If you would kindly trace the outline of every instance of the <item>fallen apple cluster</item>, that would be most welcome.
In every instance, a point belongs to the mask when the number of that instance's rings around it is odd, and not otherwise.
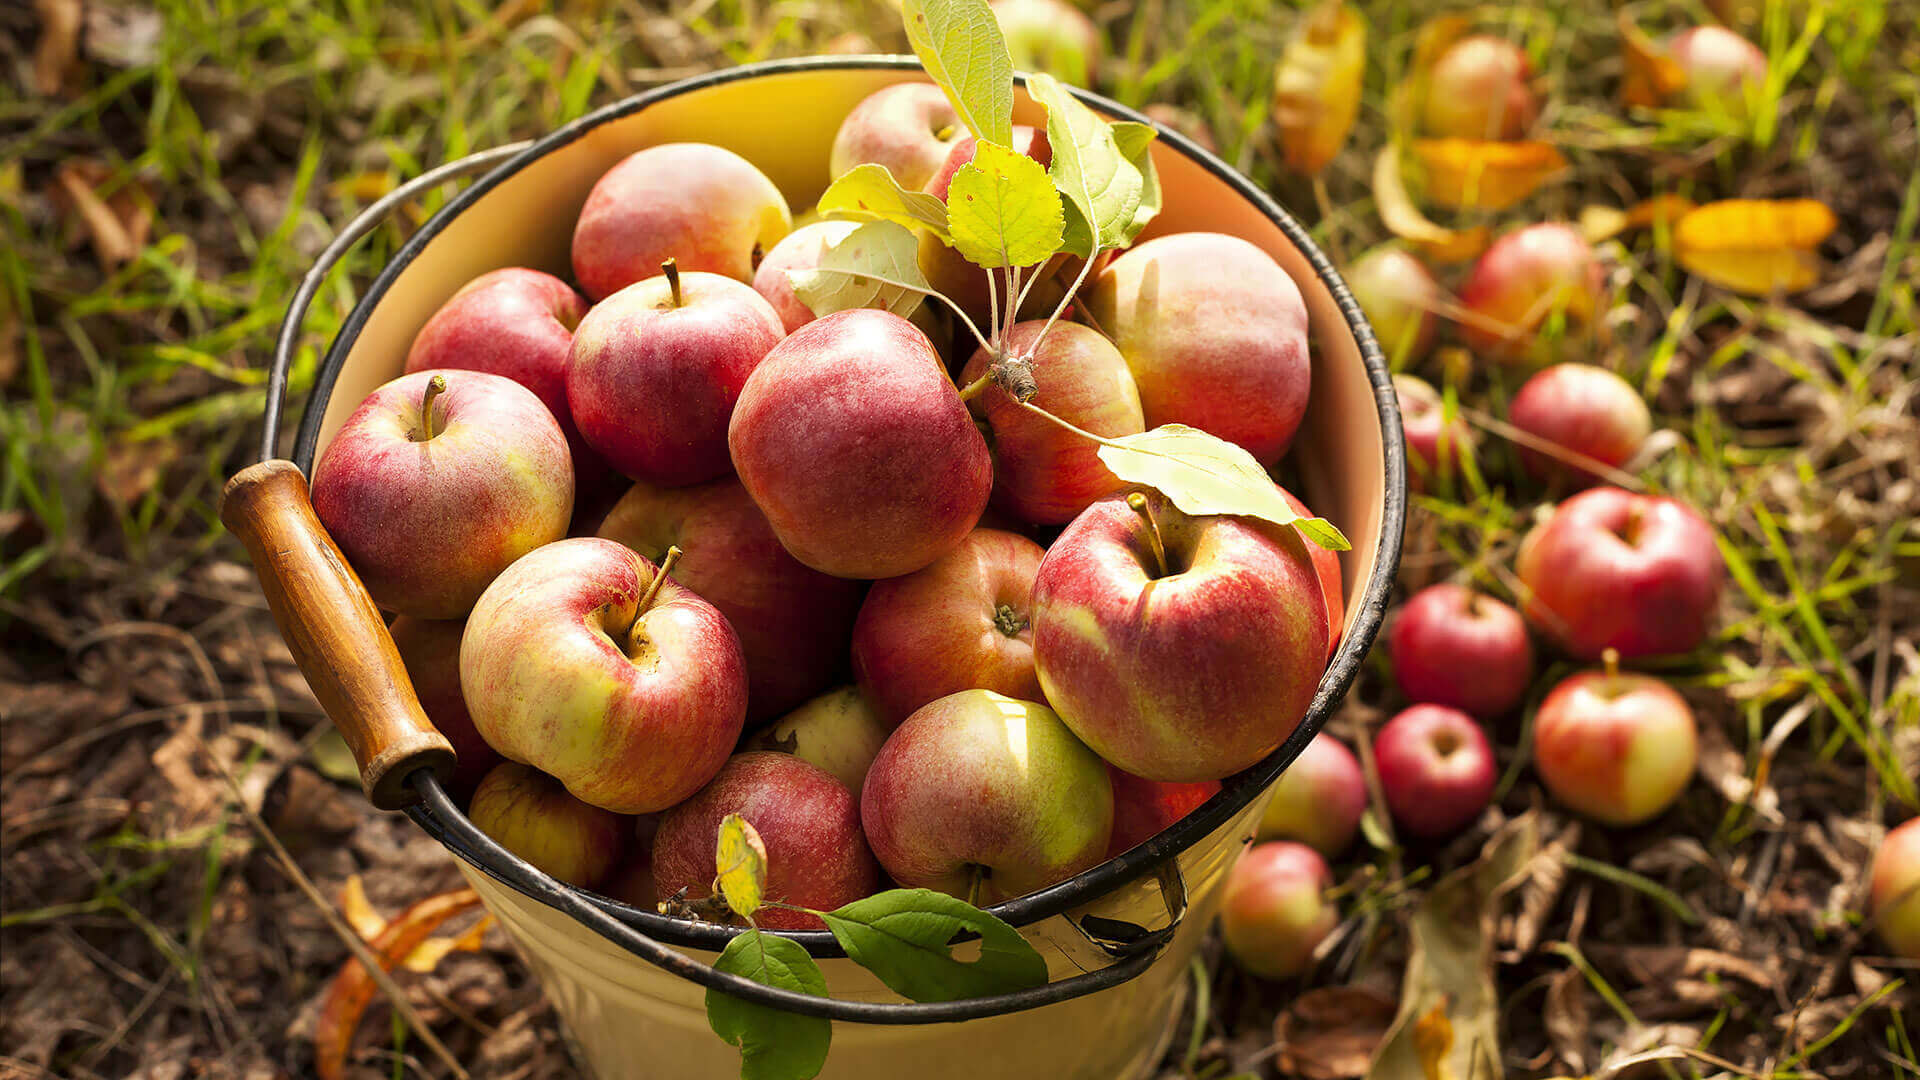
[[[1269,469],[1285,455],[1309,401],[1307,314],[1298,287],[1269,255],[1242,239],[1215,233],[1166,234],[1094,263],[1056,255],[990,354],[928,302],[906,316],[867,308],[814,315],[788,275],[815,268],[855,223],[794,220],[780,190],[752,164],[720,146],[666,143],[626,157],[593,186],[571,240],[572,284],[536,269],[498,269],[465,285],[418,332],[401,377],[375,390],[346,421],[313,471],[314,507],[382,609],[428,715],[454,745],[472,820],[506,847],[553,876],[638,905],[724,920],[712,892],[718,824],[736,813],[755,828],[767,852],[765,928],[819,928],[816,916],[895,882],[991,903],[1061,882],[1161,832],[1275,749],[1305,714],[1341,633],[1344,595],[1336,556],[1256,518],[1188,516],[1157,491],[1122,484],[1083,433],[1115,438],[1178,422],[1236,442]],[[850,113],[831,150],[834,173],[876,162],[906,189],[941,195],[976,148],[940,88],[912,83],[877,92]],[[989,276],[929,232],[918,253],[926,279],[984,326],[992,324]],[[1030,361],[1036,412],[991,377],[1001,354]],[[1016,127],[1014,148],[1046,165],[1047,133]],[[1067,320],[1047,321],[1083,269],[1090,271]]]

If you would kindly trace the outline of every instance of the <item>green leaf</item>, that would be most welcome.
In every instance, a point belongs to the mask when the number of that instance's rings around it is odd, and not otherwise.
[[[764,899],[767,869],[767,855],[761,838],[753,826],[738,814],[727,814],[718,828],[716,851],[716,882],[730,909],[744,918],[750,918],[760,907]]]
[[[1110,124],[1116,145],[1122,155],[1142,174],[1142,189],[1140,203],[1126,232],[1127,244],[1131,243],[1145,227],[1161,211],[1163,198],[1151,149],[1157,133],[1152,126],[1131,121],[1117,121]]]
[[[958,115],[979,140],[1008,145],[1012,142],[1012,64],[1002,32],[986,0],[905,0],[901,7],[908,39],[929,76],[943,89]]]
[[[855,308],[881,308],[906,317],[919,307],[930,287],[919,266],[917,255],[918,241],[910,229],[892,222],[872,222],[860,225],[828,249],[815,269],[787,271],[797,297],[818,316]]]
[[[709,1025],[718,1036],[742,1052],[741,1080],[811,1080],[823,1069],[831,1040],[831,1022],[754,1004],[712,989],[705,994]],[[827,997],[824,975],[803,948],[790,940],[750,929],[734,937],[714,964],[716,969],[782,989]]]
[[[952,179],[946,206],[953,245],[965,259],[983,268],[1026,267],[1045,261],[1059,249],[1063,224],[1061,200],[1045,169],[1032,159],[993,142],[980,141],[973,161],[961,167]]]
[[[924,192],[910,191],[900,186],[885,166],[874,163],[866,163],[858,166],[835,181],[818,200],[817,209],[820,214],[893,222],[909,228],[920,227],[928,229],[945,242],[949,242],[947,209],[940,199]]]
[[[1143,433],[1104,440],[1096,454],[1120,480],[1156,488],[1188,515],[1248,515],[1280,525],[1294,525],[1307,540],[1329,550],[1349,550],[1351,545],[1338,529],[1322,518],[1302,518],[1288,504],[1279,489],[1251,454],[1237,445],[1187,425],[1167,424]]]
[[[944,1001],[1007,992],[1045,984],[1049,974],[1044,960],[1016,930],[1003,921],[952,896],[926,889],[895,889],[851,903],[821,917],[850,957],[880,978],[889,988],[914,1001]],[[981,938],[981,956],[972,962],[954,959],[949,943],[961,931],[973,931]]]
[[[1095,249],[1122,247],[1131,242],[1146,185],[1142,171],[1117,145],[1114,128],[1048,75],[1030,74],[1026,84],[1031,97],[1048,109],[1047,130],[1052,155],[1050,173],[1058,189],[1078,213],[1079,220],[1067,230],[1066,247],[1077,254],[1090,256]],[[1135,150],[1146,153],[1143,141]]]

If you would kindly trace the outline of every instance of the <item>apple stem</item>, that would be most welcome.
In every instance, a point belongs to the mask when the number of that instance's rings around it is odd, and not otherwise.
[[[649,608],[674,567],[682,555],[681,549],[677,546],[670,546],[652,579],[636,605],[635,624]]]
[[[1128,495],[1126,501],[1129,508],[1142,517],[1146,525],[1150,543],[1156,566],[1156,577],[1166,577],[1169,572],[1164,544],[1148,498],[1142,493],[1137,491]]]
[[[669,257],[661,263],[662,270],[668,281],[673,305],[676,309],[684,306],[684,302],[676,258]]]
[[[979,896],[984,882],[990,875],[990,869],[982,864],[972,864],[969,873],[969,880],[967,902],[970,906],[978,906]]]
[[[434,374],[428,381],[421,402],[422,417],[421,426],[421,441],[428,441],[435,437],[433,417],[433,406],[436,398],[447,389],[447,382],[442,374]]]
[[[1602,659],[1606,675],[1609,680],[1617,678],[1619,674],[1619,666],[1620,656],[1617,650],[1613,648],[1608,648],[1603,651]]]

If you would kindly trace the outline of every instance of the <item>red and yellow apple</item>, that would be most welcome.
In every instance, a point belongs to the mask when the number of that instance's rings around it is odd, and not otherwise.
[[[512,762],[502,762],[486,773],[470,799],[468,814],[474,825],[504,847],[551,877],[584,888],[597,888],[620,862],[631,826],[628,818],[575,799],[560,782],[530,767]]]
[[[1402,605],[1389,634],[1388,644],[1395,681],[1410,702],[1442,704],[1487,720],[1501,716],[1522,703],[1535,670],[1534,652],[1523,618],[1513,607],[1459,584],[1441,583],[1418,591]]]
[[[1740,34],[1724,26],[1705,25],[1683,29],[1668,39],[1667,52],[1685,75],[1687,97],[1697,108],[1724,113],[1735,118],[1746,118],[1750,111],[1750,102],[1767,80],[1769,65],[1766,54]]]
[[[1328,628],[1328,660],[1337,651],[1344,627],[1346,601],[1338,553],[1309,542],[1305,546],[1320,584],[1327,610]],[[1316,516],[1305,504],[1284,487],[1275,484],[1280,493],[1294,512],[1302,517],[1310,518]]]
[[[1680,694],[1654,676],[1610,670],[1590,670],[1574,674],[1553,686],[1535,715],[1532,750],[1533,767],[1554,798],[1575,811],[1607,825],[1638,825],[1660,815],[1677,800],[1692,778],[1698,755],[1698,735],[1694,714]]]
[[[1396,247],[1379,246],[1363,254],[1347,268],[1342,276],[1369,322],[1384,353],[1399,366],[1424,356],[1433,343],[1437,321],[1436,313],[1443,301],[1442,289],[1426,266],[1413,254]]]
[[[1437,137],[1504,141],[1524,138],[1540,113],[1537,98],[1529,84],[1531,65],[1525,53],[1514,43],[1491,35],[1475,34],[1458,39],[1439,54],[1428,71],[1422,115],[1425,133]]]
[[[1604,272],[1592,247],[1576,227],[1560,222],[1543,222],[1513,230],[1496,239],[1477,259],[1459,293],[1461,337],[1470,348],[1494,360],[1537,364],[1556,359],[1559,339],[1576,339],[1588,333],[1605,312]],[[1541,337],[1548,329],[1558,331],[1552,341]]]
[[[1106,858],[1112,858],[1130,850],[1175,824],[1220,791],[1221,785],[1217,780],[1191,783],[1169,783],[1146,780],[1108,765],[1108,773],[1113,792],[1114,808],[1113,827]]]
[[[1219,916],[1222,940],[1238,966],[1256,976],[1277,979],[1303,974],[1312,967],[1315,950],[1338,925],[1338,912],[1326,896],[1334,881],[1325,860],[1309,846],[1285,841],[1256,844],[1245,851],[1229,870]]]
[[[860,102],[848,115],[837,132],[830,153],[830,174],[836,179],[862,164],[877,164],[886,167],[896,182],[907,190],[921,190],[946,161],[953,144],[968,134],[942,89],[930,83],[905,83],[881,89]]]
[[[991,7],[1016,70],[1049,73],[1074,86],[1090,86],[1104,51],[1101,35],[1090,17],[1064,0],[993,0]]]
[[[1920,960],[1920,818],[1913,818],[1889,831],[1874,857],[1871,876],[1871,902],[1876,928],[1881,938],[1896,955],[1908,960]]]
[[[746,749],[787,752],[828,772],[855,793],[861,792],[868,770],[893,729],[856,686],[845,686],[818,696],[793,710],[750,738]]]
[[[1562,362],[1530,376],[1508,405],[1508,420],[1517,428],[1563,449],[1613,468],[1622,466],[1637,453],[1654,428],[1650,411],[1639,393],[1619,375],[1598,366]],[[1576,459],[1555,457],[1552,453],[1521,445],[1517,447],[1523,467],[1535,480],[1575,489],[1603,482],[1603,477]]]
[[[1400,409],[1408,460],[1408,488],[1414,492],[1446,491],[1464,476],[1465,463],[1474,456],[1473,430],[1457,411],[1449,417],[1442,395],[1425,381],[1410,375],[1401,374],[1391,377]]]
[[[1335,858],[1351,845],[1369,801],[1363,770],[1351,750],[1337,738],[1323,732],[1313,738],[1277,781],[1255,837],[1259,840],[1292,840],[1308,845],[1327,858]]]

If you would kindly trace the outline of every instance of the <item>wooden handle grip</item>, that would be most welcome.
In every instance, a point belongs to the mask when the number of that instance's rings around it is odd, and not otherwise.
[[[243,469],[227,484],[221,509],[222,521],[246,546],[275,620],[300,670],[355,757],[366,794],[375,807],[394,811],[418,799],[404,779],[419,767],[433,768],[445,781],[454,763],[454,749],[426,717],[387,627],[368,592],[314,512],[304,474],[290,461],[270,460]]]

